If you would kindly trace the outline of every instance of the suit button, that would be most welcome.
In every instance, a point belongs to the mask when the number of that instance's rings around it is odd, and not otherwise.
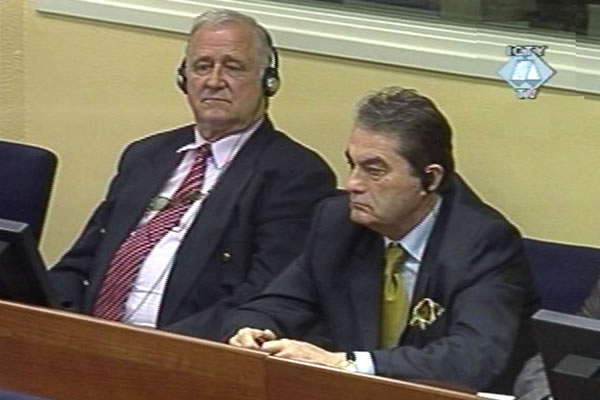
[[[100,231],[101,234],[105,234],[106,233],[106,229],[105,228],[101,228]]]
[[[222,261],[225,262],[229,262],[231,260],[232,256],[229,252],[223,252],[222,255]]]
[[[91,283],[87,280],[83,280],[82,283],[84,286],[89,286],[90,284]]]

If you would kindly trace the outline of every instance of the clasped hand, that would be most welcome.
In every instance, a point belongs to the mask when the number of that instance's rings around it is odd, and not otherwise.
[[[278,339],[272,331],[267,329],[263,330],[252,328],[242,328],[233,336],[229,339],[228,343],[233,346],[262,351],[274,356],[332,367],[339,368],[341,364],[345,359],[345,354],[330,352],[309,343],[290,339]]]

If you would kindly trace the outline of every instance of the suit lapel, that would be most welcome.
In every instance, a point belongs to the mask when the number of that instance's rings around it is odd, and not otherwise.
[[[146,206],[150,203],[151,199],[159,193],[174,170],[180,162],[183,154],[173,150],[162,154],[154,159],[146,159],[140,160],[137,166],[138,171],[135,175],[135,182],[124,192],[122,201],[126,205],[116,210],[114,220],[120,223],[113,228],[117,231],[110,236],[118,239],[114,245],[119,245],[125,236],[133,230],[144,214]]]
[[[210,258],[216,249],[225,231],[234,212],[235,205],[239,203],[245,189],[256,172],[256,164],[264,151],[276,137],[270,123],[267,119],[246,143],[223,174],[205,201],[179,250],[165,290],[165,296],[162,303],[159,319],[159,325],[169,322],[172,315],[204,269],[208,267]],[[203,251],[197,251],[200,245]]]
[[[135,164],[135,170],[131,172],[126,183],[118,194],[119,205],[115,207],[111,219],[111,223],[108,227],[111,232],[107,235],[107,239],[98,260],[99,268],[95,269],[96,278],[104,276],[109,266],[112,256],[129,233],[134,230],[144,213],[146,207],[152,198],[158,194],[183,157],[183,153],[178,153],[177,149],[193,141],[193,132],[191,124],[172,134],[170,140],[163,146],[164,150],[152,158],[142,158],[134,160]],[[96,279],[92,277],[92,286],[89,291],[88,302],[90,307],[103,279]]]
[[[438,272],[440,268],[453,260],[443,259],[443,248],[449,244],[447,243],[452,241],[452,235],[448,235],[447,229],[448,223],[454,200],[453,190],[443,195],[443,201],[432,231],[427,243],[416,281],[408,316],[409,320],[416,304],[423,299],[428,297],[439,303],[443,299],[435,298],[436,278],[444,275]],[[401,338],[401,344],[407,344],[411,343],[414,336],[420,332],[419,328],[413,328],[408,326]],[[452,243],[448,246],[452,247]]]
[[[441,207],[425,249],[419,271],[413,295],[412,306],[422,299],[430,296],[430,288],[436,276],[441,276],[436,270],[443,264],[441,256],[443,248],[448,245],[448,242],[452,242],[452,235],[448,235],[447,228],[451,212],[454,207],[455,196],[454,184],[451,190],[444,194]],[[443,260],[447,262],[452,260]]]
[[[380,313],[381,280],[383,264],[384,245],[381,236],[370,231],[365,231],[365,237],[357,248],[349,271],[353,309],[355,310],[355,318],[358,323],[362,336],[365,349],[372,349],[376,348],[378,340]]]

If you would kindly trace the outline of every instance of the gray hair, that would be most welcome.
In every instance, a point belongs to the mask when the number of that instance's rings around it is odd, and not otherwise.
[[[224,9],[209,10],[196,17],[193,22],[190,32],[190,36],[199,29],[206,26],[221,25],[230,23],[249,26],[252,30],[254,34],[254,42],[256,50],[256,54],[259,65],[261,71],[263,71],[270,65],[273,54],[273,50],[270,36],[266,29],[253,18],[247,15],[232,10]]]
[[[450,177],[454,171],[455,165],[452,150],[452,130],[447,120],[430,99],[419,94],[414,89],[404,89],[400,87],[390,86],[369,94],[361,99],[356,106],[354,120],[354,125],[370,132],[387,136],[395,140],[396,150],[409,164],[414,175],[420,178],[422,182],[426,182],[425,168],[432,163],[441,165],[445,172],[440,187],[441,191],[446,188]]]

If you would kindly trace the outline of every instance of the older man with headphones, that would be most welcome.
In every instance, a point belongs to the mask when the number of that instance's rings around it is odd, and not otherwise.
[[[257,293],[301,251],[314,205],[334,190],[336,180],[331,170],[319,156],[275,129],[266,114],[267,98],[275,94],[280,84],[277,53],[267,31],[248,16],[230,10],[217,10],[204,13],[195,20],[188,41],[184,59],[178,70],[177,85],[186,95],[196,123],[139,139],[125,149],[106,195],[74,244],[51,270],[50,274],[66,308],[110,320],[185,333],[209,339],[218,338],[224,314]]]

